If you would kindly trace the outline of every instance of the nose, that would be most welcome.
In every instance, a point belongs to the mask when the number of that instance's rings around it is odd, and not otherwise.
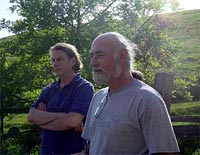
[[[90,66],[92,66],[92,67],[97,65],[98,64],[97,60],[95,56],[92,56],[90,59]]]
[[[57,62],[56,60],[52,62],[53,67],[58,66],[59,62],[58,64],[58,60]]]

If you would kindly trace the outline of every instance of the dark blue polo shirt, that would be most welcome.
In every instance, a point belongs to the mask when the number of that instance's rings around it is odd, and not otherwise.
[[[89,106],[91,100],[94,92],[92,84],[86,80],[82,78],[80,74],[76,74],[76,75],[69,85],[67,85],[61,89],[60,88],[59,83],[60,85],[60,80],[57,81],[45,87],[39,97],[33,104],[31,107],[33,107],[37,108],[38,104],[41,102],[45,103],[47,106],[47,111],[52,112],[67,112],[65,113],[74,112],[79,113],[83,115],[84,116],[86,116]],[[41,154],[69,154],[79,152],[84,149],[85,145],[85,140],[81,138],[81,133],[77,132],[72,129],[64,131],[52,131],[44,129],[42,131],[42,141]]]

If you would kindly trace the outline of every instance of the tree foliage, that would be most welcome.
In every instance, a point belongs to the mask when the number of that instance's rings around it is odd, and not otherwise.
[[[128,38],[131,42],[135,42],[138,46],[140,50],[136,51],[136,68],[144,72],[146,80],[152,85],[155,73],[160,69],[166,68],[170,70],[173,64],[173,58],[178,50],[178,46],[170,41],[162,32],[162,29],[156,29],[151,17],[161,10],[165,3],[165,0],[131,0],[129,1],[117,0],[46,0],[11,0],[12,5],[11,11],[18,13],[22,18],[16,21],[6,21],[4,18],[0,23],[0,28],[6,28],[17,35],[0,41],[0,59],[2,60],[0,64],[1,70],[1,83],[0,90],[4,97],[4,104],[7,109],[15,107],[19,109],[28,108],[40,92],[43,87],[56,79],[53,73],[50,65],[48,52],[49,48],[58,42],[67,42],[75,45],[82,57],[85,66],[82,72],[83,76],[92,82],[91,72],[90,72],[88,51],[91,43],[94,37],[103,32],[114,31],[121,33]]]

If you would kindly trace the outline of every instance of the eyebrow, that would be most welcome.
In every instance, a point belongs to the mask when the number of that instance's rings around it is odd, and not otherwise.
[[[90,53],[97,54],[102,53],[106,53],[103,51],[91,51],[90,49]]]

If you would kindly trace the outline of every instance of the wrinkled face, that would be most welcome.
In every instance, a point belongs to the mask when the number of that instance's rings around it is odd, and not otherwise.
[[[101,38],[94,41],[91,47],[91,60],[90,64],[92,68],[92,72],[94,81],[100,84],[105,84],[107,85],[115,79],[121,74],[121,69],[119,59],[119,57],[112,44],[110,40],[103,38]]]
[[[72,68],[74,64],[74,59],[72,58],[70,59],[66,53],[64,51],[60,50],[55,50],[51,52],[51,54],[52,66],[56,74],[60,77],[67,74],[68,73],[74,70]]]

